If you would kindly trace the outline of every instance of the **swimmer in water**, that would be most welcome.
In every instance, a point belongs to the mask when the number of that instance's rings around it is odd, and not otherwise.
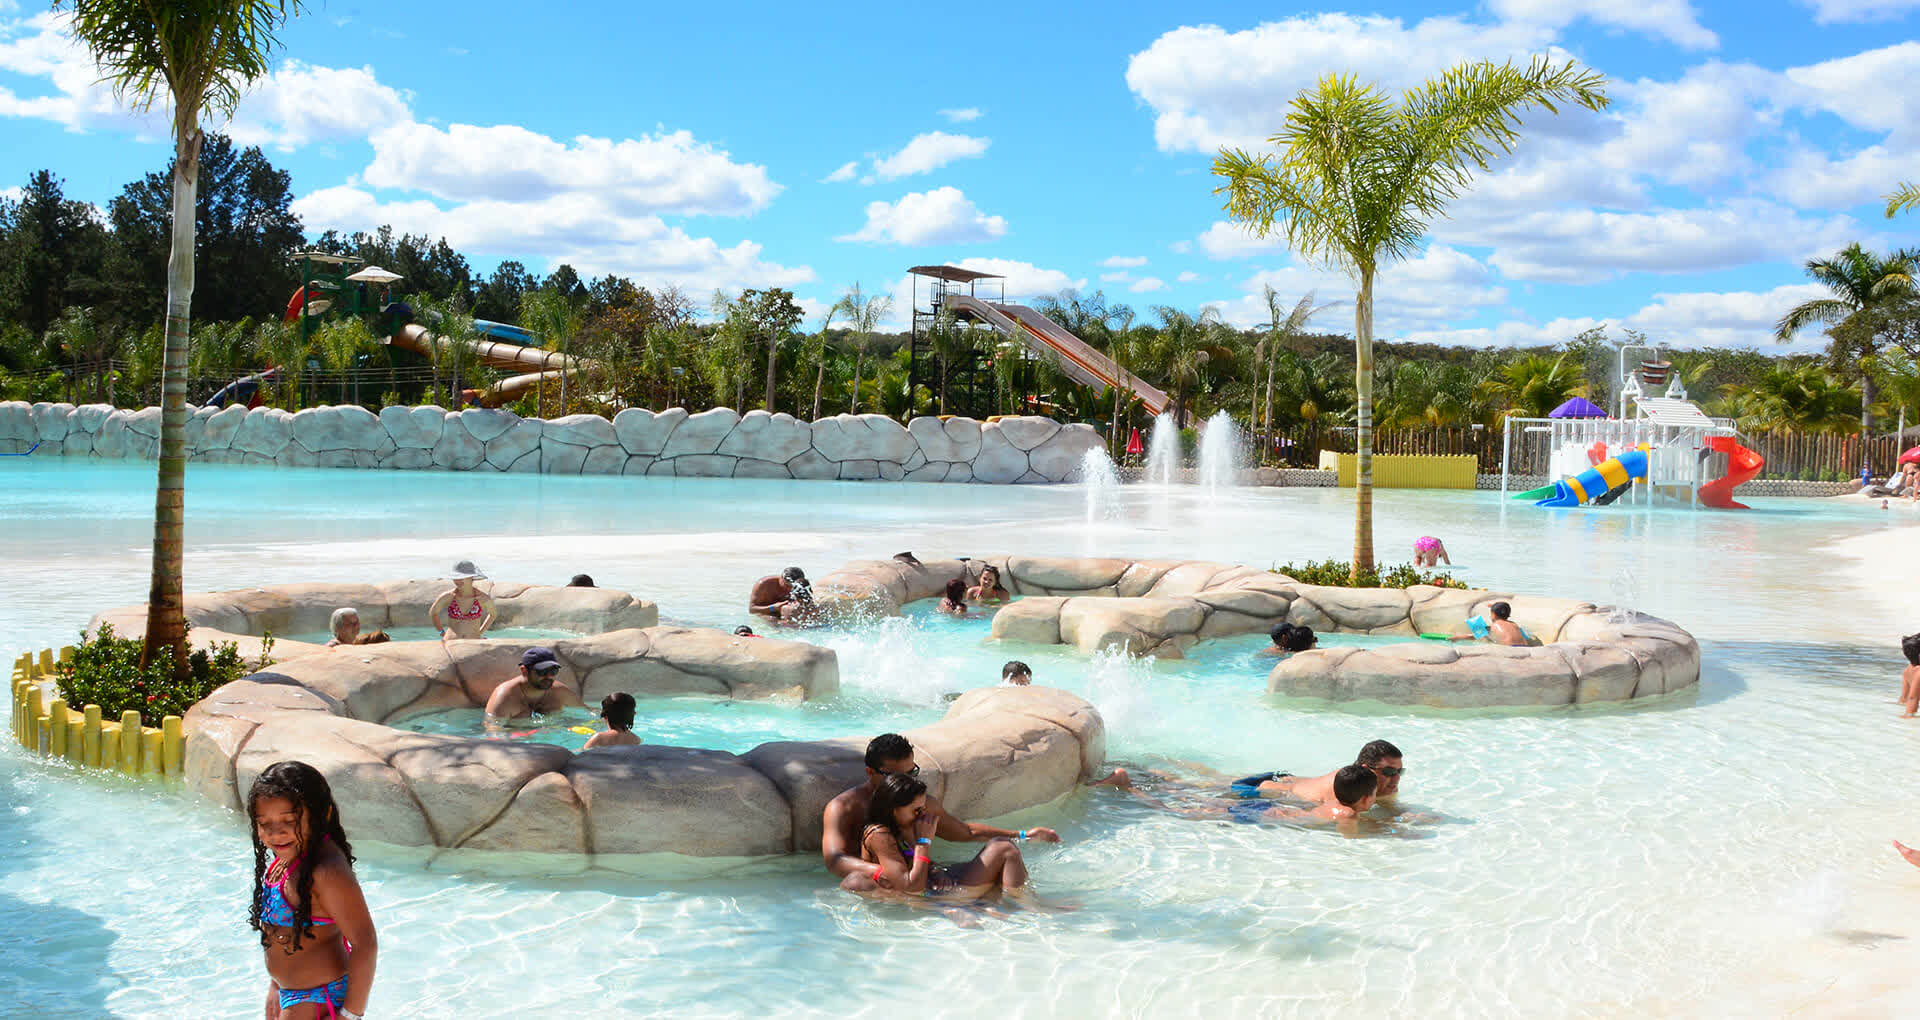
[[[547,714],[562,707],[583,705],[579,695],[558,677],[563,666],[550,648],[535,646],[523,651],[520,662],[520,675],[500,684],[490,695],[485,706],[485,720],[490,727],[506,720],[528,717],[536,713]]]
[[[1270,632],[1271,645],[1254,653],[1259,656],[1287,658],[1298,652],[1310,650],[1317,646],[1317,637],[1310,627],[1283,622],[1274,626]]]
[[[629,693],[619,692],[604,697],[600,717],[607,723],[608,729],[594,734],[584,745],[583,750],[607,747],[640,745],[643,740],[631,732],[636,712],[636,701]]]
[[[1001,582],[999,569],[991,565],[982,567],[979,583],[966,592],[967,598],[982,604],[993,604],[1005,602],[1011,599],[1012,595]]]
[[[967,596],[967,588],[963,580],[956,578],[947,581],[943,597],[936,612],[957,616],[964,616],[968,615]]]
[[[1414,542],[1414,566],[1419,567],[1432,567],[1444,563],[1451,566],[1451,561],[1442,541],[1434,536],[1422,536]]]
[[[1920,708],[1920,633],[1902,637],[1901,648],[1909,663],[1903,670],[1901,677],[1902,689],[1899,701],[1905,709],[1900,718],[1913,719],[1916,715],[1916,710]]]
[[[1466,632],[1456,631],[1449,635],[1449,641],[1484,640],[1494,644],[1517,647],[1528,647],[1532,641],[1524,630],[1511,621],[1511,605],[1504,601],[1491,603],[1488,609],[1488,615],[1471,617],[1466,622]]]
[[[1351,825],[1359,815],[1370,810],[1376,802],[1379,781],[1374,772],[1360,765],[1347,765],[1333,773],[1329,799],[1309,807],[1275,806],[1257,810],[1235,806],[1226,810],[1238,821],[1247,821],[1259,818],[1293,822],[1330,822],[1352,835]]]

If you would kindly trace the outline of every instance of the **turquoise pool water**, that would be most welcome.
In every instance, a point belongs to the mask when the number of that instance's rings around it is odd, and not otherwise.
[[[1615,601],[1673,619],[1700,636],[1706,670],[1697,691],[1628,707],[1473,715],[1278,704],[1264,696],[1257,636],[1216,643],[1170,664],[982,644],[988,622],[910,616],[853,632],[808,632],[843,656],[843,705],[731,708],[685,722],[708,740],[743,719],[742,737],[905,728],[939,716],[948,693],[994,682],[1005,658],[1025,658],[1040,681],[1083,693],[1104,712],[1114,760],[1156,766],[1182,760],[1226,772],[1331,769],[1374,736],[1395,740],[1409,755],[1403,801],[1442,816],[1410,838],[1345,840],[1320,832],[1187,821],[1096,790],[1014,820],[1060,828],[1062,845],[1029,847],[1037,890],[1080,906],[1065,915],[1017,914],[973,929],[840,896],[809,860],[768,863],[691,881],[557,873],[552,861],[504,858],[487,866],[366,847],[360,870],[383,935],[375,1013],[412,1016],[552,1014],[556,1003],[683,1016],[869,1016],[902,1010],[902,975],[912,975],[911,1011],[928,1016],[1638,1015],[1769,1014],[1841,1004],[1801,994],[1914,953],[1920,885],[1885,840],[1920,836],[1912,771],[1920,728],[1891,720],[1899,634],[1915,629],[1905,606],[1858,579],[1832,543],[1916,525],[1913,513],[1835,501],[1756,500],[1752,513],[1544,512],[1475,493],[1379,492],[1376,527],[1383,555],[1408,554],[1417,535],[1440,534],[1476,584]],[[820,575],[843,561],[896,553],[1128,553],[1270,564],[1347,554],[1351,539],[1350,492],[1234,489],[1210,506],[1196,490],[1130,489],[1089,529],[1081,490],[193,468],[189,483],[190,587],[433,575],[469,556],[495,577],[560,584],[577,571],[659,601],[664,619],[732,627],[752,578],[795,562]],[[250,1016],[263,992],[259,950],[244,926],[248,841],[233,815],[132,782],[75,772],[0,750],[1,994],[43,1016],[145,1016],[191,1002],[202,1012]],[[141,601],[146,583],[151,466],[22,461],[0,465],[0,568],[17,593],[0,608],[5,634],[21,649],[68,640],[97,608]]]
[[[521,640],[561,639],[580,637],[577,632],[547,628],[504,627],[491,629],[486,633],[488,637]],[[441,636],[433,627],[390,627],[381,629],[393,640],[398,641],[436,640]],[[330,633],[322,631],[286,635],[289,640],[323,644],[332,638]]]

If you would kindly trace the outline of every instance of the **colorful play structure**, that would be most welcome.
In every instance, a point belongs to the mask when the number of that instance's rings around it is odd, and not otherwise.
[[[1742,444],[1731,419],[1713,419],[1688,399],[1683,383],[1656,346],[1624,345],[1618,352],[1619,391],[1616,414],[1579,397],[1568,401],[1544,418],[1508,418],[1503,439],[1501,493],[1508,494],[1516,429],[1524,438],[1544,434],[1550,475],[1561,480],[1512,496],[1545,507],[1609,506],[1624,497],[1643,506],[1661,502],[1719,509],[1748,509],[1732,498],[1732,490],[1760,474],[1765,460]],[[1725,458],[1725,471],[1713,474],[1715,458]],[[1629,368],[1629,351],[1639,352]]]
[[[393,285],[405,277],[376,266],[361,266],[361,259],[315,250],[295,251],[287,257],[300,267],[301,283],[286,304],[285,322],[298,323],[305,339],[327,317],[368,316],[386,344],[436,360],[453,344],[464,344],[483,367],[515,373],[481,389],[463,392],[462,401],[495,408],[545,384],[557,384],[561,376],[593,368],[591,361],[543,349],[534,333],[516,326],[484,320],[473,320],[474,338],[459,341],[432,333],[425,324],[415,322],[412,307],[392,296]],[[257,404],[258,390],[278,374],[278,366],[233,382],[208,398],[208,405]]]

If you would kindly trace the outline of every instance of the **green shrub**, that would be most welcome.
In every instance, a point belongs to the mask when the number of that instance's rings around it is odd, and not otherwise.
[[[144,725],[157,726],[166,715],[183,715],[191,706],[221,686],[269,666],[272,637],[266,636],[260,661],[251,666],[242,659],[234,642],[219,643],[210,654],[206,648],[194,650],[189,658],[189,679],[182,685],[171,677],[171,654],[163,653],[144,669],[139,665],[144,641],[115,636],[111,624],[102,624],[91,639],[83,634],[72,661],[58,664],[55,683],[62,698],[75,710],[89,704],[100,705],[103,718],[113,720],[129,709],[140,711]]]
[[[1361,572],[1357,580],[1353,578],[1351,561],[1310,561],[1303,565],[1289,564],[1276,568],[1274,572],[1289,576],[1303,583],[1323,586],[1367,588],[1404,588],[1415,585],[1427,585],[1444,588],[1467,589],[1468,585],[1441,573],[1423,572],[1411,564],[1404,564]]]

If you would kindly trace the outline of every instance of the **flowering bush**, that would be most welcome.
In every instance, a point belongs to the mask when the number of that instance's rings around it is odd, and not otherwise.
[[[191,706],[221,686],[272,664],[266,653],[273,640],[268,636],[260,660],[251,666],[242,659],[234,642],[221,643],[211,650],[197,648],[189,657],[189,677],[185,683],[176,682],[172,675],[170,652],[164,651],[143,669],[140,663],[143,640],[116,637],[110,624],[102,624],[90,639],[83,634],[72,661],[60,663],[56,669],[56,688],[69,706],[76,709],[89,704],[100,705],[104,719],[117,719],[127,709],[140,711],[143,725],[156,726],[167,715],[183,715]]]
[[[1357,580],[1352,577],[1352,563],[1345,561],[1310,561],[1303,565],[1287,564],[1274,570],[1303,583],[1323,586],[1369,588],[1404,588],[1415,585],[1427,585],[1444,588],[1465,589],[1470,586],[1441,573],[1423,572],[1411,564],[1402,564],[1381,570],[1377,569],[1362,572]]]

